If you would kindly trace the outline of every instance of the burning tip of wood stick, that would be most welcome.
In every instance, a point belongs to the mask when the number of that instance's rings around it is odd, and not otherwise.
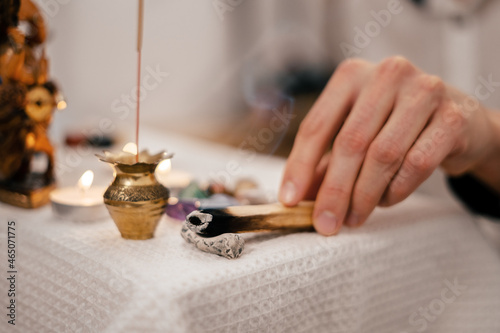
[[[186,218],[187,225],[189,229],[190,229],[198,234],[204,234],[207,229],[210,225],[210,223],[213,219],[213,215],[208,213],[204,213],[201,211],[193,211],[193,212],[189,214]]]

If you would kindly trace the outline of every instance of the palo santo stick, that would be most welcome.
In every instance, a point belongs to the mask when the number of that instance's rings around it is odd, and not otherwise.
[[[313,206],[314,202],[302,202],[294,207],[286,207],[280,204],[255,205],[245,206],[233,206],[222,209],[205,209],[190,213],[186,218],[186,224],[189,229],[198,234],[206,237],[210,237],[226,233],[233,233],[278,230],[288,229],[297,230],[304,230],[311,229],[313,225],[312,218]]]

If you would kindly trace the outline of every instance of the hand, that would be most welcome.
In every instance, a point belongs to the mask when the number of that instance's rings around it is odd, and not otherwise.
[[[377,205],[384,206],[394,205],[408,197],[440,164],[449,175],[456,175],[481,169],[495,153],[500,151],[500,139],[498,135],[499,118],[479,104],[475,98],[466,95],[444,84],[440,78],[424,73],[404,58],[398,56],[386,59],[377,65],[357,59],[348,59],[339,66],[322,93],[300,126],[292,151],[286,165],[280,196],[282,203],[289,206],[296,205],[300,200],[317,198],[313,215],[315,228],[320,234],[329,235],[337,233],[343,224],[358,226],[364,222]],[[333,146],[330,153],[325,153],[333,141]]]

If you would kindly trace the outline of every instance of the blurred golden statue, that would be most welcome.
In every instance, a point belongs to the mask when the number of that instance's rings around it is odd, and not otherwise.
[[[56,86],[48,78],[48,63],[43,44],[46,38],[46,31],[43,19],[37,7],[29,0],[0,0],[0,124],[0,200],[18,206],[32,208],[40,206],[48,202],[48,194],[54,186],[54,150],[47,136],[47,131],[58,102],[58,92]],[[47,166],[45,171],[41,173],[31,171],[31,164],[35,155],[41,153],[47,155]],[[17,26],[20,21],[26,28],[24,34]]]

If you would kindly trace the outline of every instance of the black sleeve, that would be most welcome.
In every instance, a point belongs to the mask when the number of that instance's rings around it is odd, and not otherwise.
[[[474,213],[496,218],[500,218],[500,194],[470,175],[466,175],[459,177],[452,177],[448,178],[448,184],[458,198]]]

